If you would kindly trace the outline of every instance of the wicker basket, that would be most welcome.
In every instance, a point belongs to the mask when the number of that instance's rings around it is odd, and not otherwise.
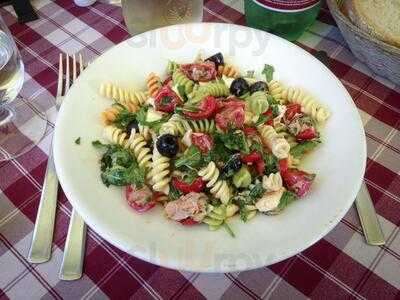
[[[396,84],[400,86],[400,48],[388,44],[373,37],[353,24],[341,11],[337,4],[337,0],[327,0],[327,3],[332,14],[341,32],[354,55],[372,69],[372,71],[382,76],[387,78]]]

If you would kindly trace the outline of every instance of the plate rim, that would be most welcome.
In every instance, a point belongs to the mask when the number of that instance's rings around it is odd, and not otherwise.
[[[172,25],[158,28],[133,36],[113,46],[93,60],[95,61],[124,44],[129,43],[132,39],[137,39],[144,35],[149,34],[150,32],[194,25],[199,26],[226,26],[232,28],[238,28],[242,30],[255,31],[277,39],[284,43],[289,47],[294,47],[313,59],[323,68],[326,74],[329,74],[329,79],[335,81],[341,89],[346,95],[348,100],[352,100],[349,104],[354,108],[357,116],[356,121],[361,131],[360,139],[362,143],[362,153],[358,154],[362,157],[361,175],[351,192],[352,198],[341,209],[333,221],[329,222],[320,233],[316,235],[302,246],[287,252],[284,255],[276,256],[269,260],[268,264],[262,263],[254,263],[250,266],[242,268],[235,268],[223,266],[218,268],[204,267],[182,267],[178,260],[169,260],[166,264],[157,257],[150,259],[141,252],[134,248],[127,249],[112,239],[111,235],[98,228],[95,221],[88,215],[81,215],[79,203],[76,199],[80,196],[74,195],[74,191],[64,184],[64,176],[57,158],[59,154],[57,147],[59,118],[55,121],[54,138],[55,142],[52,143],[52,149],[54,153],[54,158],[55,166],[59,182],[68,200],[81,216],[87,225],[107,242],[126,253],[149,263],[170,269],[189,272],[204,273],[213,273],[240,272],[259,268],[275,264],[298,254],[307,249],[326,236],[340,221],[348,211],[353,203],[363,181],[365,174],[367,154],[366,136],[361,117],[352,97],[339,79],[334,73],[310,53],[299,46],[273,34],[257,29],[241,25],[226,23],[203,22],[199,23],[189,23]],[[64,109],[62,105],[58,113]],[[68,92],[65,98],[71,93]]]

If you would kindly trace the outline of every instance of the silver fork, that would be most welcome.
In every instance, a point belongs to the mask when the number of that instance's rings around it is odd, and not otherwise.
[[[45,178],[36,220],[31,246],[28,256],[28,261],[35,263],[42,263],[50,260],[52,244],[57,201],[58,181],[55,169],[53,155],[52,146],[51,146],[47,165]],[[82,273],[83,253],[85,244],[86,228],[84,223],[80,216],[73,210],[71,216],[65,248],[63,261],[60,276],[62,279],[69,280],[76,279],[80,277]],[[65,63],[65,84],[63,93],[63,55],[60,54],[57,92],[56,97],[56,108],[59,109],[64,99],[64,95],[68,92],[70,85],[70,75],[69,58],[66,54]],[[77,77],[77,69],[76,56],[73,54],[73,69],[72,74],[74,83]],[[82,55],[79,53],[79,58],[80,72],[82,72],[84,67]]]
[[[85,250],[86,232],[86,226],[83,220],[74,208],[71,214],[70,220],[64,251],[63,258],[60,269],[59,278],[62,280],[74,280],[79,279],[82,275],[83,263]],[[72,57],[72,84],[77,80],[77,65],[75,53]],[[69,61],[67,55],[66,62],[66,78],[65,93],[69,90]],[[84,62],[81,54],[79,54],[80,75],[84,69]],[[62,60],[62,55],[60,55],[60,65]]]

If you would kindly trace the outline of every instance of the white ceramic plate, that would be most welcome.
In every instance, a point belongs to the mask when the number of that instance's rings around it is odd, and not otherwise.
[[[54,136],[54,153],[57,172],[62,186],[68,198],[90,227],[115,246],[137,257],[155,264],[176,269],[200,272],[227,272],[257,268],[277,262],[296,254],[318,241],[334,227],[349,209],[360,186],[365,167],[366,153],[365,136],[360,118],[351,98],[339,80],[323,65],[312,56],[293,44],[264,32],[234,25],[206,23],[174,26],[152,31],[135,37],[114,47],[91,64],[70,90],[59,113]],[[298,85],[308,90],[333,113],[322,133],[323,145],[308,158],[302,168],[318,174],[310,194],[305,198],[290,205],[281,215],[269,217],[261,215],[244,225],[238,218],[231,223],[237,238],[231,238],[223,229],[212,233],[204,226],[185,227],[166,219],[160,207],[142,215],[136,213],[126,204],[121,187],[105,188],[100,179],[99,162],[100,152],[92,147],[91,141],[103,138],[98,114],[112,103],[99,96],[97,91],[101,83],[112,81],[124,87],[145,88],[144,80],[149,72],[153,71],[164,74],[168,58],[183,62],[193,60],[200,50],[208,56],[220,51],[243,70],[257,70],[259,76],[265,62],[275,67],[275,77],[288,85]],[[81,137],[81,146],[74,143],[77,137]]]

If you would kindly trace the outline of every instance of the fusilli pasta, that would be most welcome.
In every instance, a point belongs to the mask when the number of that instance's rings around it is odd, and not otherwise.
[[[210,162],[207,166],[199,171],[197,175],[201,176],[204,181],[208,182],[206,186],[210,189],[211,194],[212,194],[224,204],[228,203],[231,196],[231,193],[228,185],[225,180],[218,180],[219,175],[219,171],[214,162]]]
[[[202,85],[199,86],[195,93],[192,93],[191,96],[190,102],[195,103],[197,103],[201,101],[204,97],[209,96],[220,97],[224,97],[229,95],[229,89],[224,83],[212,82],[213,83],[209,83]]]
[[[285,101],[284,97],[283,96],[284,92],[284,88],[282,84],[278,81],[277,80],[273,80],[268,83],[268,87],[270,95],[274,97],[275,100],[281,103],[284,103]]]
[[[287,158],[288,154],[289,154],[290,146],[286,140],[278,135],[272,126],[266,125],[261,125],[257,127],[257,128],[261,135],[264,144],[269,147],[274,155],[280,159]]]
[[[192,91],[194,86],[194,82],[187,77],[180,69],[176,69],[173,73],[172,78],[174,85],[183,86],[184,86],[186,94],[190,94]]]
[[[152,72],[149,75],[146,82],[147,88],[150,95],[150,96],[155,97],[161,87],[161,80],[159,76]]]
[[[312,118],[319,123],[325,122],[329,117],[330,113],[318,103],[316,101],[313,97],[301,89],[297,88],[290,88],[285,91],[284,96],[288,102],[300,104],[302,112],[308,115]]]
[[[139,105],[143,105],[148,97],[145,92],[124,89],[115,85],[111,83],[106,83],[101,85],[99,91],[101,96],[111,99],[124,106],[129,110],[133,105],[137,106]]]
[[[156,147],[154,147],[152,158],[151,169],[148,174],[147,178],[152,185],[154,190],[161,192],[168,195],[169,191],[169,183],[171,180],[169,166],[170,168],[170,159],[167,157],[161,155],[158,151]]]
[[[239,73],[237,69],[234,66],[227,64],[223,65],[220,65],[218,68],[218,76],[222,76],[223,75],[229,77],[235,78],[238,77]]]

